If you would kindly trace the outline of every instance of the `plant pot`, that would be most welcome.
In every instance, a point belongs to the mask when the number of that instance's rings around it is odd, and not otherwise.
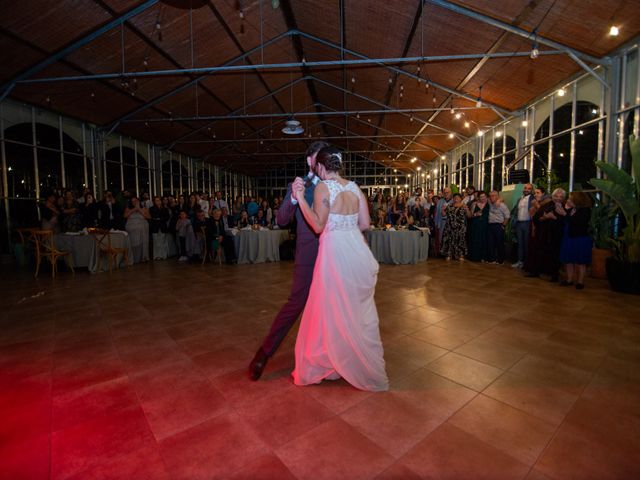
[[[633,263],[621,261],[613,257],[606,258],[606,265],[607,277],[612,290],[623,293],[640,294],[640,262]]]
[[[592,248],[591,277],[596,278],[603,279],[607,278],[606,263],[606,259],[613,255],[612,251],[608,249]]]

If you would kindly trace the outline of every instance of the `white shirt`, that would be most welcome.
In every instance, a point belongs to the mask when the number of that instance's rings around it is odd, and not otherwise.
[[[310,179],[313,184],[317,186],[320,180],[320,178],[316,175],[311,172],[310,171],[306,178],[305,176],[305,181]],[[292,197],[291,198],[291,202],[293,205],[297,205],[298,201]]]
[[[530,221],[531,218],[529,212],[529,199],[530,195],[525,195],[520,199],[518,203],[518,207],[517,220],[520,221]]]
[[[215,200],[214,201],[214,206],[219,209],[226,208],[227,208],[227,211],[229,211],[227,202],[225,200],[221,199],[217,199]]]
[[[208,216],[209,208],[209,203],[205,200],[200,199],[198,202],[202,210],[205,214],[205,216]]]

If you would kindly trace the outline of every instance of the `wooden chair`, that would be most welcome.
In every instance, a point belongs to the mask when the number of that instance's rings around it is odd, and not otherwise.
[[[199,245],[201,243],[203,246],[202,256],[202,260],[201,265],[204,265],[206,261],[208,253],[208,250],[206,236],[206,226],[202,226],[194,232]]]
[[[34,232],[39,230],[39,228],[27,227],[23,228],[17,228],[16,231],[18,234],[20,241],[20,243],[23,247],[23,251],[25,255],[36,255],[36,250],[37,240],[34,234]]]
[[[46,258],[50,260],[52,271],[52,278],[55,278],[57,271],[57,260],[61,257],[68,257],[68,264],[74,274],[73,259],[70,252],[56,249],[53,230],[33,230],[32,233],[35,239],[36,245],[36,266],[35,277],[37,277],[39,272],[39,268],[43,258]]]
[[[119,266],[117,260],[119,255],[122,255],[126,267],[129,267],[128,258],[128,253],[126,247],[114,247],[111,242],[111,233],[107,230],[96,229],[92,234],[93,238],[96,243],[96,252],[98,256],[99,267],[100,266],[102,257],[108,257],[109,273],[112,273],[113,265],[114,263]]]

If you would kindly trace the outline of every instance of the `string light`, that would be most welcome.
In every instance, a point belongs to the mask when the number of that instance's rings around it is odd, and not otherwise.
[[[522,127],[527,127],[528,125],[528,121],[524,120],[523,122],[522,120]]]
[[[455,118],[456,119],[458,119],[458,121],[461,117],[462,116],[461,113],[456,113]]]
[[[557,95],[560,97],[566,96],[565,95],[566,92],[565,92],[564,88],[560,88],[557,92]]]
[[[453,139],[454,137],[454,133],[449,133],[448,137],[450,138],[448,139]]]
[[[620,31],[620,29],[618,26],[612,25],[610,28],[609,32],[609,36],[615,37],[619,35]]]
[[[464,126],[465,128],[469,128],[470,127],[470,123],[467,121],[465,121]]]
[[[495,135],[498,138],[502,137],[503,132],[499,130],[498,130]]]

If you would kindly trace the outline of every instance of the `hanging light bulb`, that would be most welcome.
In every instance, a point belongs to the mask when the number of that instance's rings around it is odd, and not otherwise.
[[[462,114],[458,112],[458,113],[455,114],[455,119],[459,120],[461,118]]]
[[[530,53],[530,58],[533,59],[537,59],[539,55],[539,52],[538,45],[536,41],[534,41],[531,52]]]
[[[610,28],[609,32],[609,36],[615,37],[619,35],[620,31],[620,29],[618,26],[612,25]]]
[[[465,128],[469,128],[470,127],[470,123],[467,121],[465,121],[464,126]]]
[[[393,82],[393,78],[390,76],[388,80],[388,83],[390,86]]]
[[[565,92],[564,88],[560,88],[557,92],[557,95],[560,97],[566,96],[565,95],[566,92]]]
[[[455,110],[453,106],[453,104],[450,109],[450,113],[453,115],[455,115]]]
[[[355,76],[352,75],[351,79],[351,83],[354,84],[356,83],[356,79]]]
[[[498,138],[502,137],[503,133],[501,130],[498,130],[495,135]]]
[[[476,106],[476,108],[481,108],[482,106],[482,84],[479,88],[479,95],[477,99]]]
[[[522,123],[522,127],[526,127],[528,126],[528,122],[527,120],[523,120]]]
[[[455,135],[453,134],[455,133],[449,133],[448,137],[450,138],[448,139],[453,139]]]

